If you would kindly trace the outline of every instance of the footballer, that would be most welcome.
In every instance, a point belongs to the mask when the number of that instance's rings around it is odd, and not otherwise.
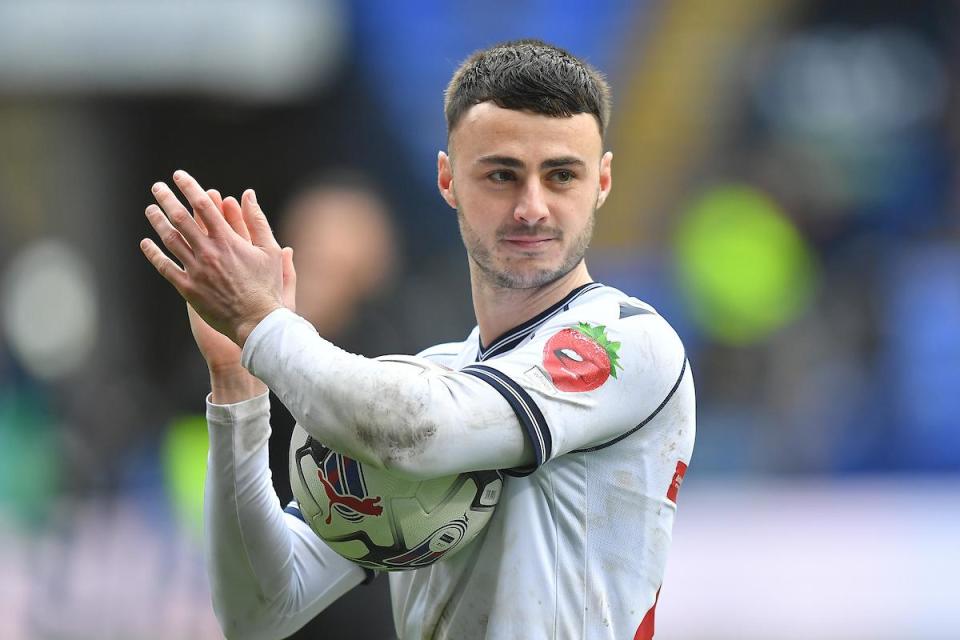
[[[176,263],[150,239],[140,243],[145,256],[188,302],[193,333],[209,367],[212,390],[207,407],[211,446],[205,501],[208,562],[216,613],[227,638],[283,638],[293,633],[340,596],[369,579],[366,571],[328,548],[293,509],[281,510],[268,469],[269,387],[311,436],[333,449],[367,464],[416,479],[497,468],[507,473],[500,502],[485,530],[463,550],[428,567],[389,574],[395,629],[401,639],[647,639],[653,637],[653,618],[671,539],[678,490],[692,453],[695,429],[694,385],[683,345],[669,324],[650,305],[591,278],[584,260],[596,216],[612,187],[612,154],[602,146],[610,115],[609,87],[597,71],[569,53],[536,40],[503,43],[474,54],[455,71],[444,96],[449,149],[437,155],[437,183],[441,196],[456,213],[467,254],[477,324],[464,341],[433,346],[418,355],[449,369],[413,376],[405,363],[372,360],[350,354],[327,341],[291,310],[295,283],[290,251],[279,247],[252,190],[224,201],[180,170],[173,179],[193,210],[192,216],[166,184],[156,183],[146,216]]]

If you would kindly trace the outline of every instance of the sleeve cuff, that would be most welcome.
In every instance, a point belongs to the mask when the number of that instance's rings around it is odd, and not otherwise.
[[[206,398],[206,416],[208,421],[220,424],[226,423],[231,424],[246,422],[252,419],[268,415],[270,411],[269,392],[236,403],[226,404],[216,404],[211,401],[212,394],[208,394]]]
[[[550,459],[552,452],[552,439],[548,425],[541,411],[531,396],[518,384],[504,373],[492,367],[476,364],[465,367],[461,372],[477,377],[491,385],[511,406],[529,438],[535,454],[535,465],[531,468],[505,470],[509,475],[518,476],[529,475]]]
[[[278,308],[263,318],[250,333],[245,342],[241,354],[241,363],[247,370],[251,370],[252,363],[258,352],[258,347],[275,328],[290,322],[299,322],[306,323],[313,329],[312,325],[292,311],[285,308]]]

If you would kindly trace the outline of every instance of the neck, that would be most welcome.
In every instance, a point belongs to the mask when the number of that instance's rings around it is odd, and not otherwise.
[[[509,289],[500,287],[488,281],[474,264],[470,264],[471,284],[474,308],[479,327],[481,343],[486,346],[503,333],[540,313],[561,300],[576,288],[592,281],[583,260],[574,269],[557,280],[541,287],[526,289]]]

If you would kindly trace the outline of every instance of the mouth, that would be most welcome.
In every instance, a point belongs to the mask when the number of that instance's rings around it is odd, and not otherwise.
[[[508,245],[517,248],[527,250],[533,250],[545,247],[545,246],[557,239],[550,237],[507,237],[502,240]]]

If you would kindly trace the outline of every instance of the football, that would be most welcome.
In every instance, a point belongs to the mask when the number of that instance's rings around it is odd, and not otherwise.
[[[291,488],[304,518],[321,539],[342,556],[367,568],[390,571],[413,569],[429,565],[460,550],[480,533],[491,517],[500,497],[503,479],[500,471],[476,471],[427,480],[411,480],[368,466],[331,450],[307,434],[298,424],[291,439],[289,458]],[[405,356],[382,356],[380,360],[408,363],[419,368],[419,372],[442,368],[424,359]]]

